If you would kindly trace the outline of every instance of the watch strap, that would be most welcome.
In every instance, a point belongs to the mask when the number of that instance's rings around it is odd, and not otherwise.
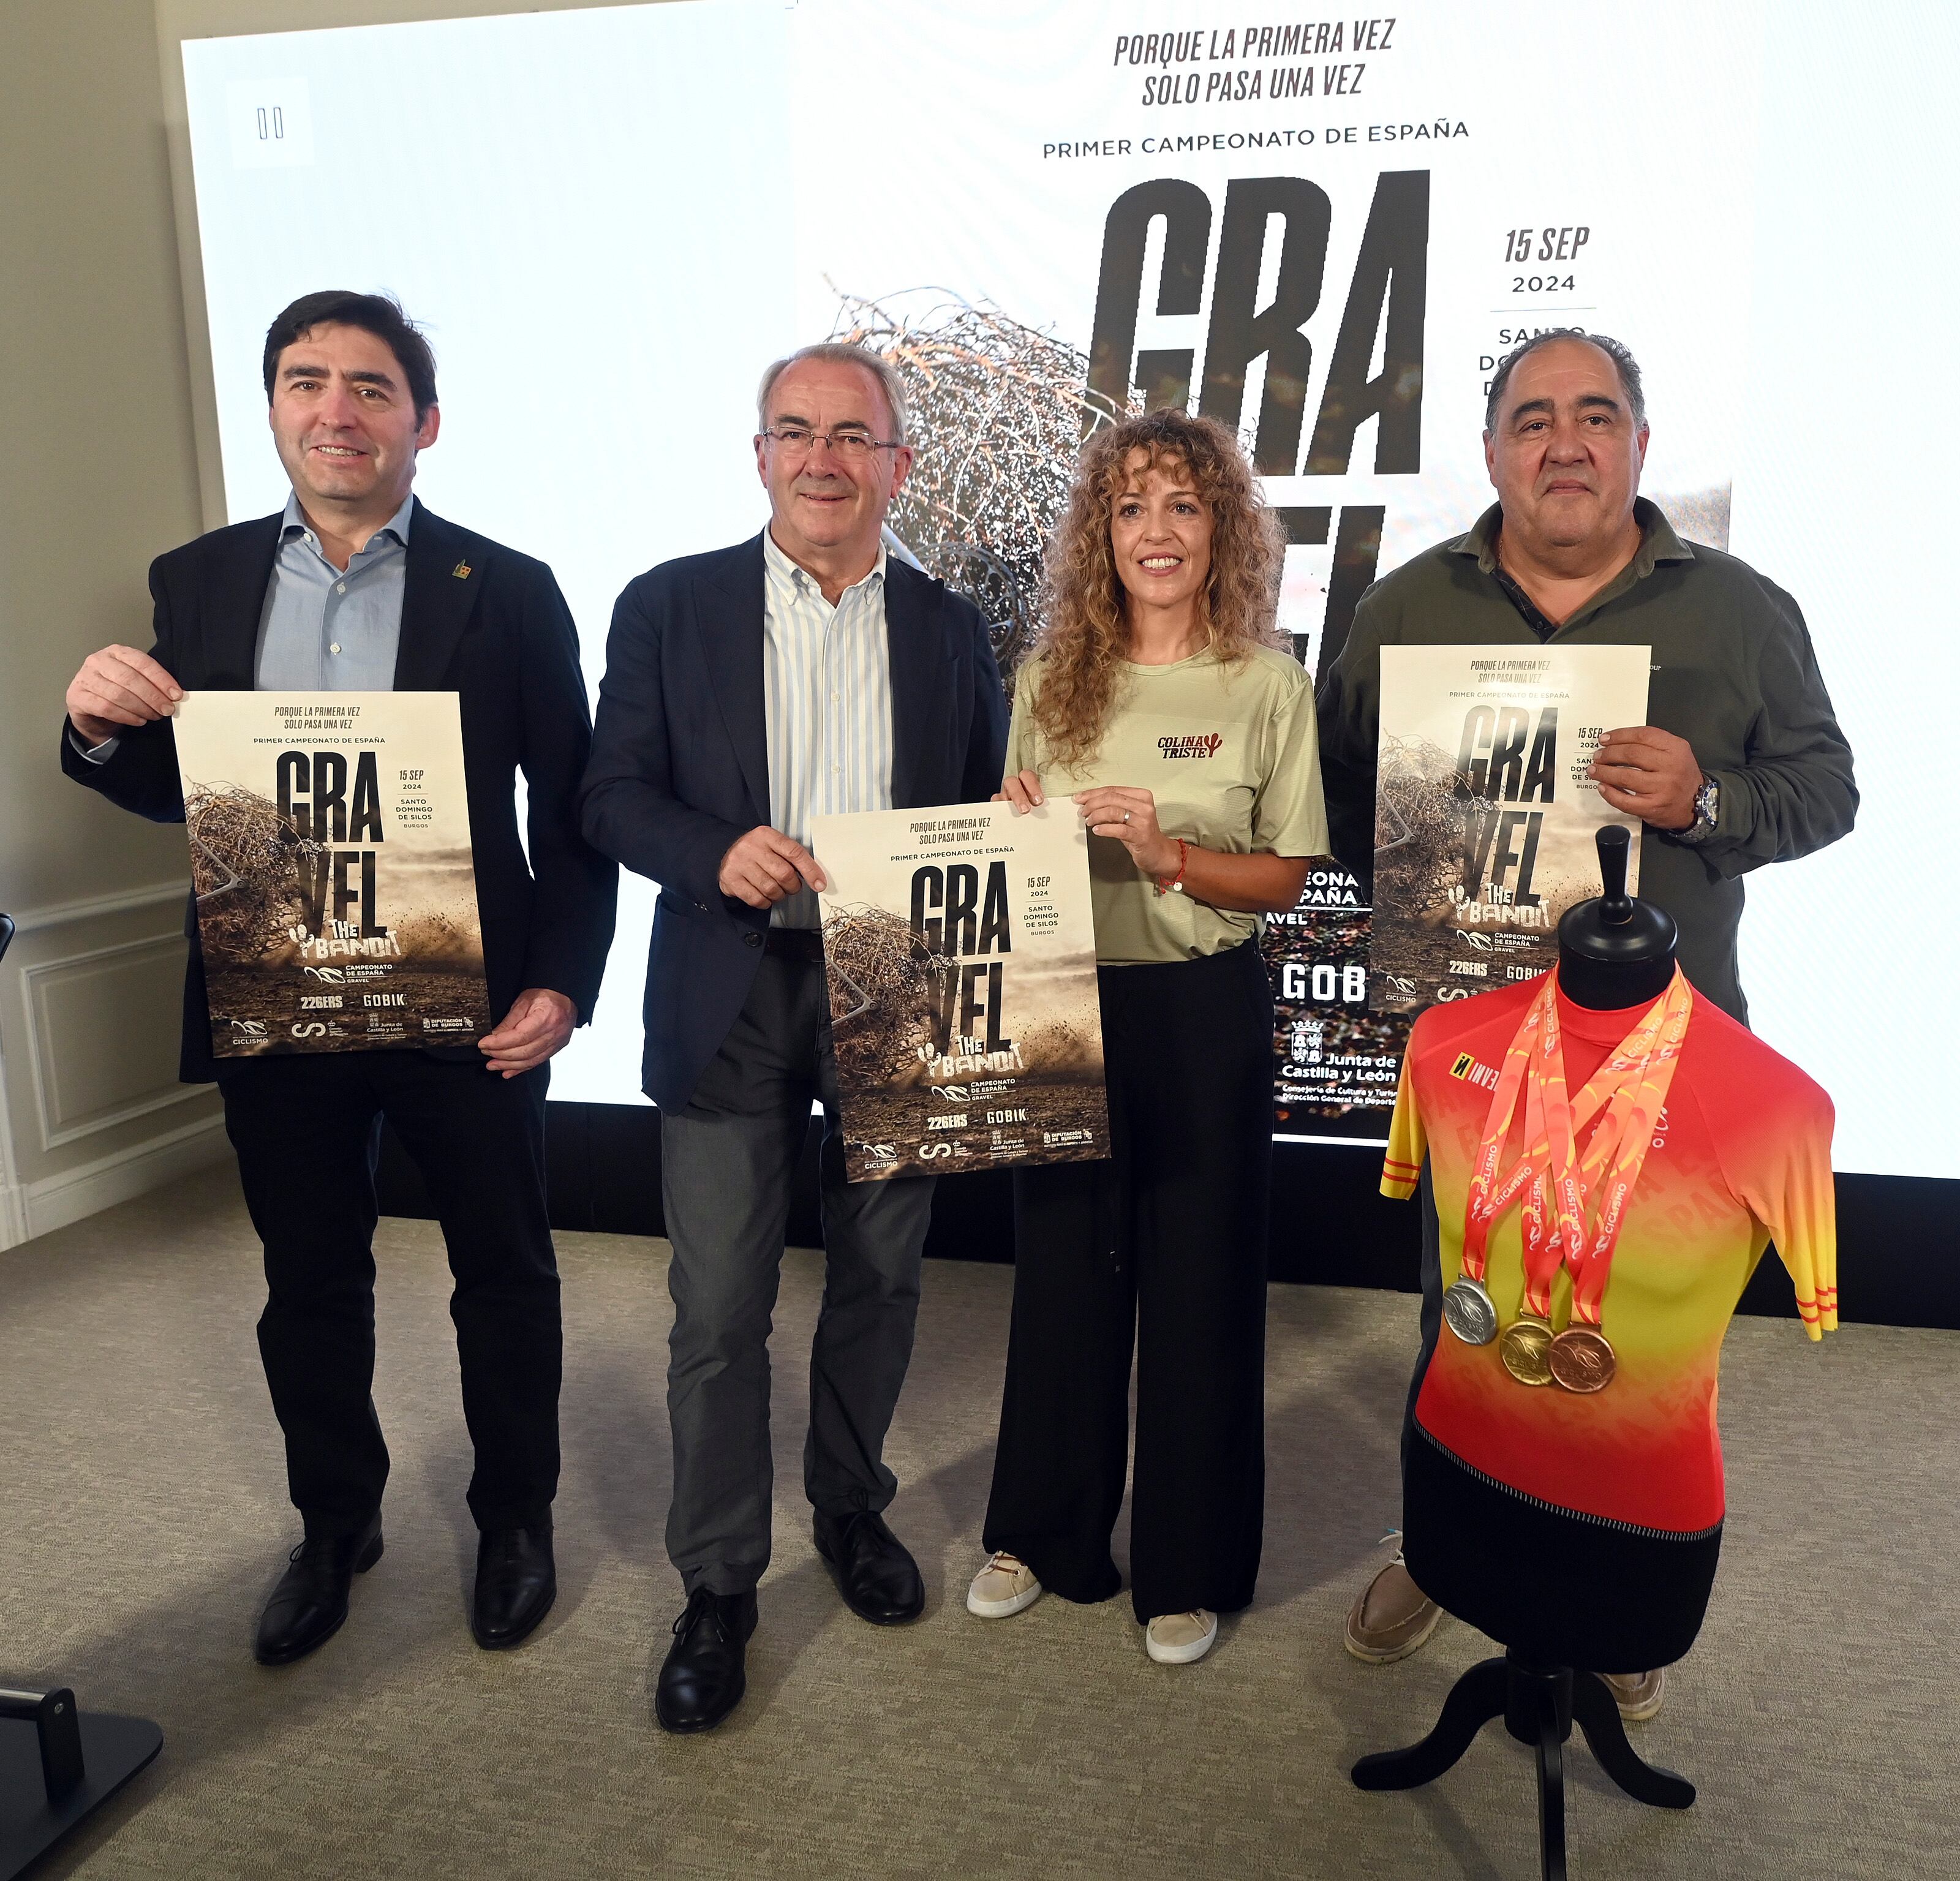
[[[1719,819],[1720,802],[1720,786],[1717,780],[1704,772],[1702,782],[1694,799],[1694,820],[1685,829],[1677,833],[1678,839],[1692,845],[1704,842],[1713,834]]]

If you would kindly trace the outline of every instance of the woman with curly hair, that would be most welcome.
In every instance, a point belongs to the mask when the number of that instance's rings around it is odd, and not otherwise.
[[[1250,1603],[1262,1544],[1265,1305],[1273,1030],[1271,993],[1257,944],[1260,916],[1294,907],[1311,858],[1327,850],[1311,686],[1274,630],[1284,540],[1232,434],[1217,423],[1167,409],[1096,431],[1084,447],[1067,516],[1049,552],[1048,627],[1017,678],[1002,796],[1021,811],[1068,792],[1088,824],[1112,1159],[1030,1167],[1015,1174],[1017,1268],[1007,1370],[985,1542],[991,1557],[969,1590],[969,1610],[989,1618],[1021,1612],[1047,1589],[1080,1603],[1108,1599],[1122,1586],[1110,1543],[1125,1491],[1131,1354],[1137,1351],[1137,1420],[1130,1559],[1134,1609],[1152,1660],[1175,1664],[1201,1659],[1217,1637],[1217,1615]]]

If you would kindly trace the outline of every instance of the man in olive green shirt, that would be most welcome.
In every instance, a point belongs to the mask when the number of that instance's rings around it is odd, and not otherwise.
[[[1652,648],[1648,726],[1612,732],[1592,770],[1608,802],[1643,819],[1639,890],[1677,921],[1681,964],[1695,989],[1746,1023],[1736,947],[1747,870],[1819,849],[1850,830],[1857,802],[1850,749],[1834,719],[1800,611],[1791,596],[1733,556],[1678,539],[1657,508],[1636,494],[1648,435],[1637,367],[1617,343],[1561,333],[1539,336],[1512,356],[1493,381],[1485,454],[1499,500],[1467,533],[1425,552],[1372,586],[1358,605],[1348,641],[1322,680],[1318,701],[1322,772],[1334,854],[1366,880],[1372,877],[1380,648],[1386,644],[1647,644]]]
[[[1642,820],[1639,891],[1675,918],[1681,965],[1695,989],[1746,1023],[1736,945],[1747,870],[1819,849],[1850,830],[1857,803],[1850,749],[1836,723],[1800,612],[1792,597],[1736,557],[1678,539],[1656,506],[1637,495],[1649,434],[1638,366],[1619,342],[1567,330],[1538,335],[1503,361],[1491,383],[1484,434],[1487,466],[1500,499],[1467,533],[1427,550],[1372,586],[1358,605],[1348,641],[1325,673],[1318,695],[1322,765],[1333,853],[1366,880],[1372,878],[1381,648],[1385,645],[1643,644],[1652,648],[1648,725],[1615,730],[1603,740],[1592,772],[1608,803]],[[1357,1658],[1386,1664],[1420,1648],[1440,1618],[1398,1558],[1371,1582],[1349,1613],[1344,1644]],[[1662,1677],[1659,1669],[1610,1679],[1624,1715],[1643,1718],[1659,1708]],[[1424,1248],[1424,1354],[1440,1332],[1441,1284],[1437,1249]]]

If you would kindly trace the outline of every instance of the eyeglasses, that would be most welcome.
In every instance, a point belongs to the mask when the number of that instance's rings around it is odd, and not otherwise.
[[[816,443],[821,441],[832,455],[846,461],[863,461],[873,450],[904,447],[898,441],[878,441],[856,432],[824,433],[797,426],[786,426],[764,431],[763,434],[774,441],[786,457],[806,457]]]

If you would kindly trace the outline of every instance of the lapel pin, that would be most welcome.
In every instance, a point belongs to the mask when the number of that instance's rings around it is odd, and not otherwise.
[[[471,572],[470,566],[466,560],[457,563],[452,571],[454,578],[467,579]]]

